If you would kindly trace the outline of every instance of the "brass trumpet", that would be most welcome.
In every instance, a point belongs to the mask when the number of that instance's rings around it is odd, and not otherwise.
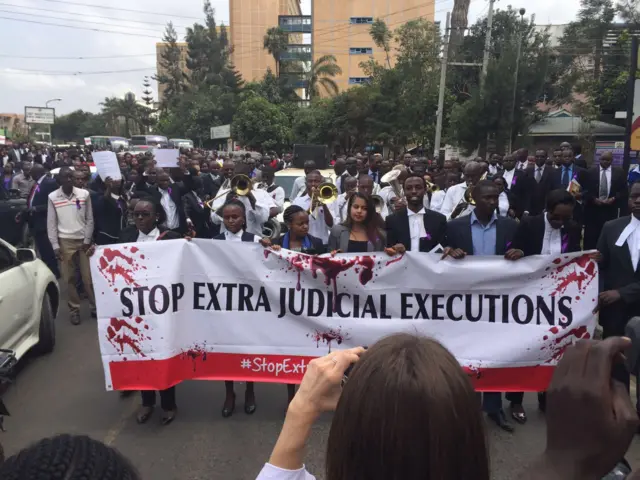
[[[219,198],[227,195],[231,192],[237,196],[247,196],[251,192],[252,188],[252,183],[251,179],[247,175],[239,174],[232,177],[230,185],[230,192],[225,192],[219,195],[212,199],[208,200],[205,204],[209,209],[214,210],[213,203]]]
[[[428,181],[424,182],[426,183],[427,192],[430,193],[434,193],[440,190],[440,187],[436,184]]]
[[[308,211],[308,215],[312,213],[312,208],[313,204],[316,200],[324,205],[330,204],[337,200],[339,193],[337,187],[331,183],[328,182],[320,184],[312,193],[311,198],[311,205]]]

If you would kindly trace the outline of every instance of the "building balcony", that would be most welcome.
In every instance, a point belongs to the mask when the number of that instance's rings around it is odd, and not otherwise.
[[[290,87],[297,88],[295,89],[304,88],[308,88],[308,82],[303,75],[286,73],[281,73],[280,77],[286,79],[286,84]]]
[[[311,16],[299,16],[279,15],[279,27],[284,31],[288,33],[312,33],[312,25]]]
[[[286,51],[280,55],[280,61],[297,61],[308,62],[312,61],[312,52],[311,45],[288,45]]]

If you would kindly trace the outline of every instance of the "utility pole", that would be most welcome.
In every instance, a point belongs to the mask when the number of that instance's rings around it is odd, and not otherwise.
[[[437,121],[434,148],[434,157],[439,156],[441,140],[443,119],[444,99],[446,84],[446,75],[448,60],[449,37],[450,21],[450,12],[447,12],[446,17],[445,30],[443,40],[443,54],[441,64],[441,70],[438,102]]]
[[[490,0],[488,13],[487,20],[487,30],[485,39],[485,43],[483,59],[482,67],[481,82],[481,94],[483,94],[484,84],[487,74],[490,52],[491,45],[492,31],[493,9],[495,0]]]
[[[510,133],[508,141],[508,148],[507,153],[511,154],[512,148],[513,126],[516,105],[517,87],[519,69],[519,65],[521,53],[521,49],[523,38],[523,17],[526,12],[525,8],[520,8],[519,13],[521,17],[521,21],[519,25],[519,30],[516,62],[515,66],[514,81],[513,93],[512,98],[512,108],[510,114]]]

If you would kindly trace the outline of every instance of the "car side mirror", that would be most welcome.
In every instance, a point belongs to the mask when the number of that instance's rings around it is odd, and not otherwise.
[[[36,256],[34,251],[30,249],[23,248],[21,249],[17,249],[16,252],[16,256],[17,260],[21,263],[31,262],[36,260]]]

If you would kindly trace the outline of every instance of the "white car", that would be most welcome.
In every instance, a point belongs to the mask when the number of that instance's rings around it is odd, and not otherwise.
[[[55,321],[60,301],[59,287],[55,277],[49,269],[36,255],[32,249],[17,249],[0,239],[0,348],[13,351],[18,362],[29,350],[35,347],[38,353],[50,353],[55,347]]]

